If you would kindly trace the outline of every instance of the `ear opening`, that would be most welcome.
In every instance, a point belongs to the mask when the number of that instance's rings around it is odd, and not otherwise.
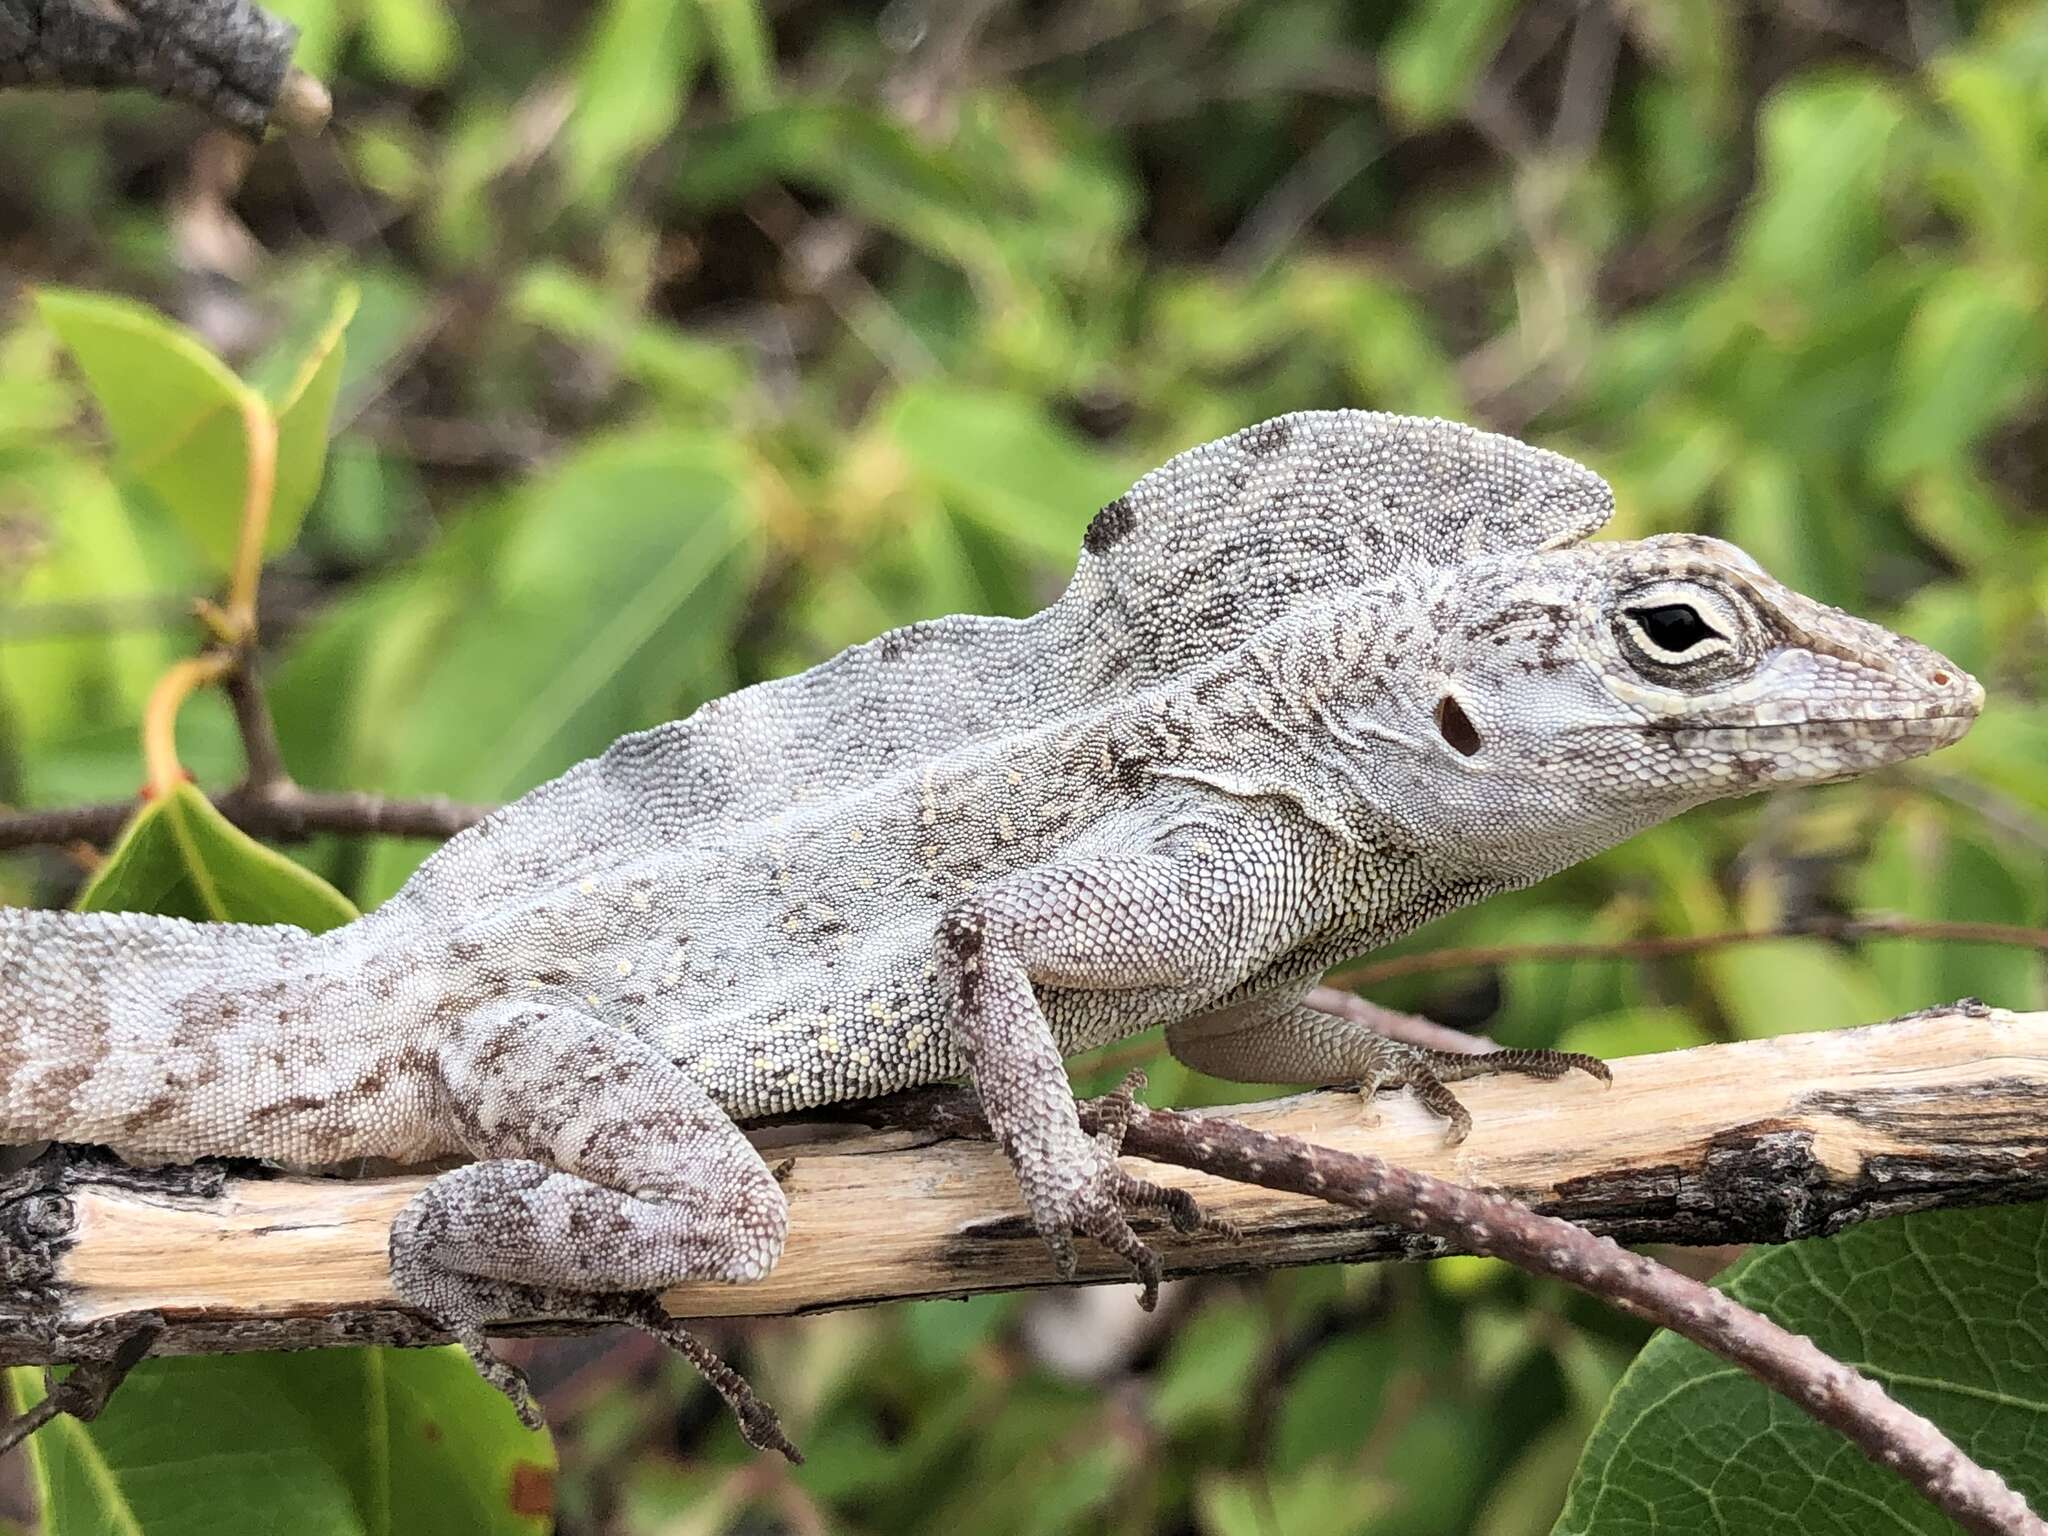
[[[1483,743],[1479,731],[1455,698],[1446,692],[1440,699],[1434,713],[1434,720],[1441,736],[1450,747],[1461,755],[1469,757],[1480,751]]]

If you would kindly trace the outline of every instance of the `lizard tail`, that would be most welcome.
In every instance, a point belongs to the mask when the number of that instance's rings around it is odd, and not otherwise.
[[[322,941],[298,928],[199,923],[139,914],[80,914],[0,907],[0,1144],[46,1139],[110,1144],[118,1150],[170,1159],[251,1150],[236,1133],[233,1099],[245,1096],[258,1058],[291,1049],[290,1014],[309,1011],[308,965]]]

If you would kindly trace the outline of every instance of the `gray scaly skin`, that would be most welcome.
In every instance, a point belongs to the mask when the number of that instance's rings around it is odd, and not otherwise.
[[[1937,653],[1787,590],[1732,545],[1692,535],[1587,544],[1612,508],[1606,484],[1566,458],[1454,424],[1347,411],[1284,416],[1179,456],[1097,514],[1067,594],[1026,622],[963,616],[912,626],[619,743],[450,841],[382,908],[330,935],[138,917],[0,911],[0,1138],[102,1142],[140,1161],[231,1154],[316,1166],[358,1157],[474,1159],[432,1181],[394,1224],[390,1257],[399,1294],[450,1330],[518,1401],[519,1383],[483,1346],[486,1321],[548,1314],[634,1321],[706,1360],[645,1298],[680,1280],[751,1281],[776,1263],[788,1221],[783,1193],[736,1123],[969,1074],[1063,1274],[1080,1233],[1123,1255],[1152,1289],[1159,1265],[1125,1218],[1139,1204],[1194,1214],[1118,1170],[1115,1138],[1084,1135],[1060,1058],[1158,1023],[1183,1061],[1240,1080],[1414,1085],[1442,1113],[1461,1116],[1440,1079],[1487,1069],[1556,1074],[1585,1060],[1513,1051],[1454,1064],[1305,1008],[1300,999],[1326,968],[1454,908],[1536,881],[1696,804],[1778,785],[1834,781],[1953,743],[1982,705],[1978,684]],[[754,1405],[749,1438],[774,1443],[773,1418]]]

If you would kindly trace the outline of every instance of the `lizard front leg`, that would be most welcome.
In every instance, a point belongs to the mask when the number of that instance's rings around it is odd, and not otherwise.
[[[1034,1223],[1051,1250],[1062,1278],[1074,1273],[1073,1234],[1090,1236],[1131,1263],[1144,1287],[1143,1304],[1154,1303],[1161,1271],[1158,1257],[1132,1232],[1125,1210],[1150,1206],[1164,1209],[1184,1231],[1203,1223],[1187,1198],[1126,1174],[1117,1165],[1119,1134],[1091,1138],[1082,1131],[1058,1045],[1038,999],[1037,987],[1098,991],[1212,988],[1251,938],[1241,900],[1247,893],[1216,860],[1185,861],[1161,855],[1126,857],[1021,872],[954,906],[941,920],[937,934],[941,992],[993,1131],[1016,1173]]]
[[[1446,1086],[1449,1082],[1504,1072],[1553,1079],[1575,1069],[1607,1082],[1609,1069],[1594,1056],[1546,1050],[1508,1049],[1468,1054],[1427,1049],[1385,1036],[1364,1024],[1310,1007],[1296,998],[1281,996],[1242,1003],[1167,1025],[1167,1047],[1176,1058],[1199,1071],[1237,1082],[1357,1085],[1368,1104],[1382,1089],[1406,1085],[1423,1105],[1448,1123],[1448,1141],[1461,1142],[1469,1132],[1472,1118]]]
[[[412,1199],[393,1224],[390,1248],[393,1281],[400,1297],[446,1326],[531,1424],[538,1421],[517,1372],[489,1351],[485,1324],[540,1315],[623,1322],[646,1328],[690,1358],[735,1409],[749,1443],[790,1451],[769,1411],[713,1356],[666,1317],[652,1293],[686,1279],[745,1281],[765,1275],[780,1254],[787,1227],[787,1201],[758,1152],[694,1079],[638,1037],[568,1007],[507,998],[454,1023],[437,1048],[440,1109],[475,1162],[441,1175]]]

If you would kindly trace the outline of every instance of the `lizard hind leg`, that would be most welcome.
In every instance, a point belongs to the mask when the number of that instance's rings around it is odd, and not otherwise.
[[[504,999],[454,1024],[437,1047],[442,1106],[458,1142],[478,1160],[437,1177],[401,1211],[393,1226],[389,1258],[399,1297],[446,1328],[531,1425],[539,1420],[519,1372],[489,1351],[485,1326],[538,1316],[623,1323],[645,1329],[690,1359],[735,1410],[749,1443],[793,1453],[768,1410],[740,1378],[663,1312],[654,1293],[684,1280],[746,1281],[764,1276],[779,1255],[787,1228],[786,1199],[761,1156],[696,1081],[643,1040],[580,1012],[536,1001]]]

